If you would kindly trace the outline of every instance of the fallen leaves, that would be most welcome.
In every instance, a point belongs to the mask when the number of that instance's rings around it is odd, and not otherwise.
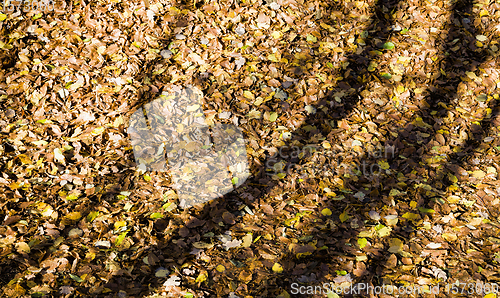
[[[321,213],[325,216],[331,216],[332,214],[331,210],[328,208],[326,208],[322,210]]]
[[[59,148],[55,148],[54,151],[54,157],[55,161],[61,163],[61,164],[65,164],[65,157],[62,153],[62,150]]]
[[[273,263],[275,264],[272,267],[272,271],[277,273],[281,273],[283,272],[283,268],[281,264],[277,263]]]
[[[498,238],[490,232],[497,229],[498,160],[498,71],[497,4],[480,2],[464,15],[448,3],[438,1],[426,6],[410,1],[399,7],[373,7],[371,2],[338,2],[333,10],[324,3],[274,1],[264,5],[243,1],[234,7],[216,0],[208,5],[191,2],[188,9],[156,3],[144,9],[120,2],[120,15],[99,2],[93,3],[94,18],[78,5],[71,6],[72,19],[61,21],[57,14],[29,14],[23,19],[0,13],[0,30],[9,31],[0,38],[0,123],[1,193],[0,259],[2,263],[0,285],[15,296],[38,295],[41,281],[56,276],[63,286],[43,285],[64,296],[89,291],[89,295],[141,295],[148,285],[163,284],[161,290],[174,297],[199,297],[208,283],[217,297],[261,296],[267,288],[303,280],[340,283],[361,282],[375,271],[381,279],[403,284],[449,278],[496,279]],[[237,190],[216,204],[184,211],[167,173],[149,171],[137,175],[130,155],[134,147],[126,131],[131,111],[173,84],[181,86],[201,83],[204,91],[204,103],[184,107],[189,111],[206,111],[207,123],[230,122],[243,128],[256,176],[247,185],[232,176],[230,186]],[[288,171],[271,177],[265,176],[269,154],[287,155],[286,145],[301,148],[311,143],[322,151],[280,160],[268,167]],[[376,158],[369,153],[389,143],[399,150],[391,157]],[[376,175],[362,173],[363,161],[382,170]],[[361,171],[340,171],[337,159],[358,167]],[[182,148],[192,155],[201,143],[185,141]],[[18,261],[19,272],[5,271],[12,260]],[[472,260],[457,259],[450,246]],[[274,293],[287,297],[289,289],[281,288]],[[176,138],[175,132],[165,131],[165,137]],[[314,264],[317,259],[328,260],[326,264]],[[146,147],[143,152],[162,155]],[[191,118],[178,128],[186,129]],[[126,282],[124,289],[112,286]],[[426,268],[424,277],[417,268]],[[181,177],[189,181],[190,172]]]

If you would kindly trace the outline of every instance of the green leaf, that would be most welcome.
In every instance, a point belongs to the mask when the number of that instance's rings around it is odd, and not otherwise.
[[[427,213],[433,213],[436,212],[432,209],[422,207],[418,207],[418,209],[420,212]]]
[[[400,30],[400,34],[405,34],[410,31],[408,30],[410,29],[405,28],[401,31]]]
[[[159,219],[164,217],[163,214],[156,212],[154,214],[153,212],[150,216],[151,219]]]
[[[343,270],[336,270],[336,273],[341,276],[343,276],[347,275],[347,271]]]
[[[94,219],[98,217],[99,213],[99,211],[94,211],[90,212],[87,216],[87,218],[86,218],[88,222],[92,222]]]
[[[79,282],[79,283],[84,281],[83,279],[76,275],[74,275],[70,273],[69,272],[69,276],[74,280],[77,282]]]
[[[311,42],[313,43],[317,42],[317,38],[313,35],[312,34],[308,34],[306,38],[307,42]]]
[[[177,207],[176,204],[175,204],[171,202],[167,203],[165,203],[162,207],[165,211],[169,212],[173,210]]]
[[[389,73],[384,72],[380,74],[381,77],[387,79],[391,79],[392,77],[393,76]]]
[[[78,195],[76,194],[71,194],[67,196],[66,199],[66,200],[71,201],[79,200],[78,199]]]
[[[273,122],[277,120],[278,116],[279,115],[275,112],[271,112],[273,113],[270,113],[269,121]]]
[[[239,178],[237,177],[233,177],[231,180],[233,185],[234,185],[238,184]]]
[[[122,243],[126,236],[128,232],[129,231],[126,231],[122,233],[116,238],[115,245],[118,246]]]
[[[373,72],[376,68],[379,65],[376,62],[372,61],[371,61],[368,67],[368,71]]]
[[[394,49],[395,46],[394,43],[390,42],[386,42],[385,44],[384,42],[383,48],[387,50],[391,50]]]
[[[327,62],[326,66],[329,68],[334,68],[334,66],[331,62]]]
[[[44,14],[40,13],[35,15],[31,18],[34,20],[40,19],[43,15]]]
[[[186,298],[192,298],[195,296],[191,293],[187,292],[184,296]]]
[[[368,242],[366,238],[358,238],[358,240],[357,241],[360,248],[360,249],[364,248],[367,244]]]
[[[485,102],[487,99],[488,98],[486,94],[482,94],[480,95],[475,99],[480,102]]]

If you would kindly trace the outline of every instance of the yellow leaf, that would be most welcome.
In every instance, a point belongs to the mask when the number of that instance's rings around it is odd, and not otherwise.
[[[396,225],[398,223],[398,219],[397,215],[389,215],[384,218],[386,221],[387,225],[392,226]]]
[[[388,165],[387,161],[379,161],[378,163],[383,170],[386,170],[390,168],[389,163]]]
[[[30,158],[26,155],[25,154],[21,154],[17,156],[22,163],[25,164],[31,164],[32,162]]]
[[[117,128],[118,127],[122,124],[124,123],[123,117],[121,116],[120,116],[116,118],[113,123],[113,127]]]
[[[358,237],[362,237],[362,238],[366,237],[371,238],[372,236],[372,231],[368,230],[363,230],[365,231],[361,231],[358,235]]]
[[[347,214],[347,210],[344,211],[344,212],[340,214],[339,219],[342,221],[340,222],[344,222],[350,218],[351,217]]]
[[[81,217],[81,213],[79,212],[71,212],[64,217],[70,220],[74,220],[75,221],[80,219]]]
[[[272,32],[271,36],[276,39],[280,39],[283,35],[282,32],[278,31],[273,31],[275,32]]]
[[[483,178],[486,174],[482,171],[481,170],[477,170],[472,172],[473,177],[474,177],[478,179],[479,179]]]
[[[12,189],[10,190],[14,190],[17,189],[21,187],[20,183],[14,182],[13,182],[8,186]]]
[[[385,237],[389,235],[390,235],[390,234],[392,230],[392,228],[390,227],[385,227],[381,228],[381,229],[377,231],[377,235],[380,237]]]
[[[247,115],[248,118],[251,119],[260,119],[261,117],[261,112],[256,110],[251,110]]]
[[[280,62],[275,55],[276,54],[270,54],[269,56],[268,54],[268,59],[273,62]]]
[[[255,98],[252,92],[250,91],[244,91],[243,94],[244,97],[251,100],[254,100]]]
[[[278,116],[279,115],[275,112],[272,112],[271,114],[270,112],[269,121],[273,122],[277,120]]]
[[[77,200],[78,199],[78,195],[76,194],[72,194],[68,195],[65,199],[71,201]]]
[[[458,238],[456,234],[450,233],[443,233],[441,236],[444,240],[449,241],[454,241],[458,239],[456,238]]]
[[[422,219],[421,218],[419,214],[418,214],[408,212],[406,213],[402,216],[403,218],[413,221]]]
[[[479,16],[480,14],[480,18],[481,17],[489,15],[489,12],[487,10],[483,9],[482,11],[481,9]]]
[[[366,246],[368,242],[366,238],[358,238],[358,240],[357,241],[360,248],[361,249],[362,249]]]
[[[94,129],[93,129],[91,133],[94,137],[95,136],[99,135],[103,133],[105,129],[104,127],[98,127]]]
[[[0,13],[0,21],[4,21],[7,17],[7,15],[2,13]]]
[[[218,265],[216,268],[216,270],[220,272],[224,272],[225,271],[225,267],[222,265]]]
[[[326,208],[321,211],[321,212],[324,216],[328,216],[332,215],[332,213],[330,209],[328,208]]]
[[[188,112],[193,112],[199,109],[200,107],[200,105],[198,104],[194,104],[196,105],[188,106],[186,110]]]
[[[95,252],[91,251],[88,251],[85,256],[85,259],[83,259],[87,262],[89,262],[93,260],[96,256]]]
[[[206,281],[207,277],[205,274],[201,273],[196,279],[196,281],[197,283]]]
[[[272,268],[273,271],[277,273],[281,273],[283,272],[283,268],[282,265],[278,264],[280,263],[275,263]]]
[[[127,225],[127,222],[125,221],[118,221],[114,223],[114,228],[117,229],[118,229]]]
[[[448,203],[453,204],[458,203],[461,199],[461,198],[455,195],[452,195],[447,198]]]
[[[49,205],[45,205],[46,207],[41,211],[41,215],[45,217],[50,217],[54,212],[53,208]]]
[[[242,247],[250,247],[252,243],[253,239],[253,238],[252,234],[248,234],[246,235],[241,239],[243,240]]]
[[[30,253],[30,249],[29,245],[25,242],[20,242],[15,245],[17,251],[19,252]]]
[[[151,177],[147,174],[144,174],[143,176],[144,180],[148,182],[151,181]]]
[[[483,42],[487,40],[488,38],[486,36],[482,35],[477,35],[476,38],[478,41]]]
[[[497,297],[496,293],[488,293],[490,294],[486,294],[483,298],[497,298]]]
[[[26,290],[18,283],[16,283],[14,287],[14,290],[17,295],[15,296],[18,297],[19,297],[25,294]]]
[[[48,144],[48,142],[44,140],[41,140],[37,141],[33,141],[32,143],[37,146],[42,146]]]
[[[400,239],[396,238],[392,238],[390,242],[390,246],[388,250],[389,252],[394,253],[398,253],[402,251],[403,247],[403,243]]]
[[[31,18],[34,20],[36,20],[42,17],[43,15],[43,13],[40,13],[35,15]]]
[[[452,174],[448,174],[448,177],[452,183],[456,183],[458,182],[458,178],[456,176]]]

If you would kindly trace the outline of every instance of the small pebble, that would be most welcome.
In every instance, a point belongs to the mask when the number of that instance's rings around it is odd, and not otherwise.
[[[285,90],[286,89],[292,86],[293,84],[293,82],[291,81],[286,81],[282,83],[282,86]]]
[[[169,50],[162,50],[160,53],[160,54],[164,59],[168,59],[172,56],[172,52]]]
[[[5,114],[7,118],[11,118],[15,117],[16,114],[14,110],[12,109],[7,109],[5,113]]]
[[[273,10],[279,10],[280,8],[280,4],[276,3],[277,2],[273,2],[270,4],[270,8]]]
[[[378,212],[374,211],[370,211],[369,214],[369,215],[372,220],[376,220],[377,221],[381,219],[381,218]]]
[[[242,24],[239,24],[237,28],[236,26],[235,33],[238,33],[236,34],[241,35],[245,34],[246,30],[245,32],[245,29]]]
[[[71,229],[68,235],[70,238],[74,238],[81,237],[83,235],[83,231],[81,229],[77,228],[72,228],[74,229]]]

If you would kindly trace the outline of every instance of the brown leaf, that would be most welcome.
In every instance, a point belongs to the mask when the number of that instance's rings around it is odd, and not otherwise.
[[[222,217],[225,223],[228,224],[232,225],[236,223],[235,222],[236,217],[231,213],[226,211],[226,212],[223,213]]]

